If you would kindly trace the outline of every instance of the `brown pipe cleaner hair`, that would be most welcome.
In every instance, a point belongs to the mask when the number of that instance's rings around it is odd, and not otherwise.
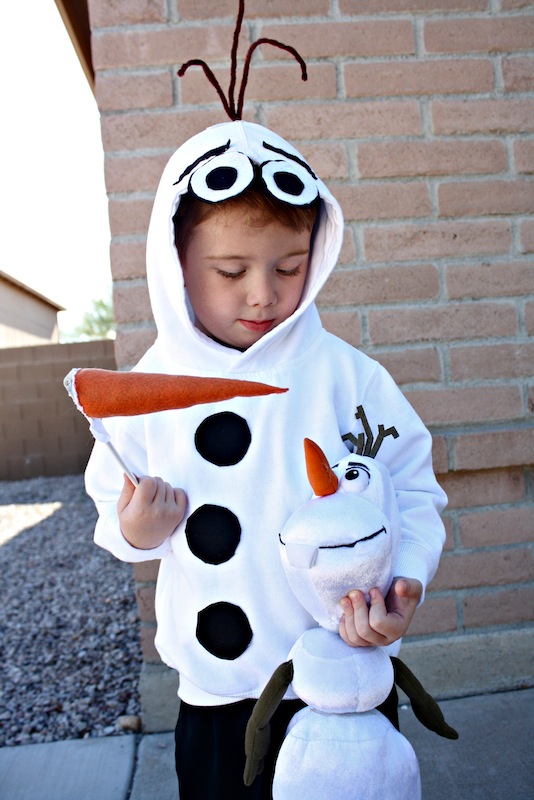
[[[291,53],[298,62],[301,68],[301,76],[303,81],[307,81],[307,69],[304,61],[294,47],[269,38],[261,38],[252,43],[247,52],[245,59],[242,78],[238,98],[237,107],[235,101],[235,92],[237,76],[237,56],[238,42],[243,20],[245,8],[245,0],[239,0],[239,9],[234,32],[231,56],[231,79],[228,92],[228,98],[226,98],[219,82],[206,62],[200,59],[192,59],[182,65],[177,73],[179,77],[183,77],[188,68],[194,65],[202,67],[207,78],[217,92],[225,111],[232,121],[241,120],[244,102],[244,97],[249,74],[251,58],[256,48],[263,44],[269,44]]]

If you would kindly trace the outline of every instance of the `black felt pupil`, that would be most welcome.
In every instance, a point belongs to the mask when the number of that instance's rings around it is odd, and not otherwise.
[[[209,189],[218,191],[230,189],[237,180],[238,172],[234,167],[226,166],[222,166],[214,169],[206,176],[206,183]]]
[[[302,194],[305,188],[303,182],[295,175],[291,173],[279,171],[279,172],[274,173],[273,178],[278,188],[286,194],[297,197]]]

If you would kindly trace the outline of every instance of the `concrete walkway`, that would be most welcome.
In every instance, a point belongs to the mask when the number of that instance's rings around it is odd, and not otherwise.
[[[459,741],[445,740],[429,732],[418,723],[410,709],[401,708],[401,728],[414,747],[420,762],[424,800],[494,800],[511,797],[515,800],[532,800],[534,796],[534,689],[441,701],[440,705],[448,722],[460,732]],[[114,737],[0,748],[0,800],[146,800],[177,800],[177,784],[174,769],[174,738],[172,733]]]

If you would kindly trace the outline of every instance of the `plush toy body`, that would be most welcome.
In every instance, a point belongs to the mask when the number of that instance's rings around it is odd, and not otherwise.
[[[384,648],[352,648],[339,637],[338,630],[342,611],[338,601],[356,586],[366,592],[377,586],[385,595],[390,585],[400,539],[400,522],[394,489],[387,468],[369,456],[349,455],[331,469],[319,447],[309,440],[305,444],[308,475],[316,496],[289,519],[280,534],[281,559],[292,590],[319,625],[301,634],[289,655],[289,661],[276,671],[257,704],[247,732],[245,783],[250,784],[262,767],[261,760],[271,714],[289,685],[308,706],[296,714],[289,726],[277,760],[273,784],[273,800],[323,800],[328,797],[344,800],[417,800],[421,794],[417,757],[408,741],[376,707],[387,699],[395,682],[394,665]],[[440,711],[434,703],[430,727],[438,731]],[[443,722],[442,734],[454,739],[456,734]]]

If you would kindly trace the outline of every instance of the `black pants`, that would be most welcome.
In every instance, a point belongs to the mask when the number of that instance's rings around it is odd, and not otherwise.
[[[271,719],[271,745],[264,769],[249,788],[242,783],[245,760],[244,746],[246,726],[256,700],[245,700],[228,706],[198,707],[188,705],[182,701],[175,734],[176,746],[176,768],[181,800],[271,800],[271,788],[275,762],[289,722],[296,712],[305,706],[300,700],[287,700],[282,702]],[[379,709],[398,729],[397,693],[394,686],[392,692]]]
[[[271,721],[271,746],[262,774],[258,776],[250,787],[246,787],[243,781],[245,758],[244,746],[246,726],[256,700],[245,700],[230,705],[204,708],[188,705],[182,701],[175,734],[176,746],[176,769],[178,777],[180,800],[270,800],[274,764],[289,722],[296,712],[305,706],[298,700],[282,701]]]

